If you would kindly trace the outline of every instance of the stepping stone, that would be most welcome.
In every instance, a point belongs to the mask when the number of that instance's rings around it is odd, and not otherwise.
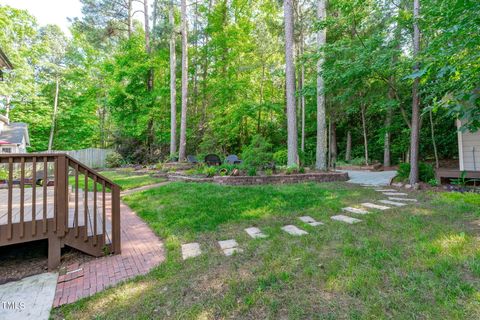
[[[183,260],[184,260],[198,256],[201,254],[201,251],[199,243],[186,243],[188,244],[184,244],[181,246],[182,252],[182,256]]]
[[[305,223],[309,224],[310,226],[314,226],[323,225],[323,223],[322,222],[318,222],[311,217],[309,216],[303,216],[298,218]]]
[[[384,195],[393,196],[406,196],[409,194],[405,193],[391,192],[383,192]]]
[[[387,200],[379,200],[379,202],[386,204],[397,206],[399,207],[407,205],[408,204],[393,201]]]
[[[395,189],[377,189],[374,191],[381,192],[397,192],[397,190]]]
[[[363,209],[351,207],[346,207],[341,209],[344,211],[345,211],[356,214],[362,214],[362,215],[370,213],[368,211]]]
[[[361,205],[368,208],[382,210],[386,210],[391,208],[387,206],[385,206],[379,205],[371,203],[362,203]]]
[[[350,224],[352,224],[357,223],[363,221],[359,219],[358,219],[343,215],[335,215],[337,216],[332,216],[331,219],[334,220],[344,222]]]
[[[226,256],[230,256],[234,254],[235,252],[239,252],[240,253],[244,251],[240,248],[238,248],[238,243],[233,239],[229,239],[231,240],[218,241],[220,247],[223,251]]]
[[[281,228],[281,229],[290,234],[293,235],[299,236],[308,234],[309,233],[293,225],[287,225]]]
[[[263,234],[259,228],[253,227],[248,228],[244,229],[248,234],[251,237],[255,239],[256,238],[265,238],[268,236],[264,234]]]
[[[389,196],[389,200],[403,201],[416,202],[417,202],[417,199],[404,198],[390,197]]]

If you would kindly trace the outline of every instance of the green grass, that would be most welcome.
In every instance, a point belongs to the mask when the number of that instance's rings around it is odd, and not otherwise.
[[[146,185],[155,184],[166,180],[162,178],[156,178],[151,176],[147,174],[138,175],[125,171],[101,171],[100,174],[109,179],[115,183],[119,185],[122,190],[126,190],[144,186]],[[84,175],[79,175],[79,188],[84,189]],[[69,176],[69,184],[73,186],[75,185],[75,177]],[[89,185],[89,190],[93,192],[93,181],[91,178],[88,183]],[[101,190],[101,186],[97,185],[98,190]]]
[[[52,316],[59,319],[213,319],[224,318],[247,319],[376,319],[380,318],[411,319],[472,319],[480,317],[480,254],[479,239],[480,195],[418,193],[419,204],[361,216],[362,222],[356,225],[348,225],[329,220],[330,215],[339,214],[341,207],[382,198],[377,192],[344,183],[241,187],[229,187],[206,184],[173,183],[165,186],[126,197],[126,201],[165,241],[167,256],[165,261],[150,273],[70,305],[54,310]],[[215,241],[235,238],[245,252],[231,257],[223,257]],[[185,261],[181,259],[180,244],[192,241],[199,241],[204,252],[202,256]],[[288,222],[309,231],[308,235],[300,237],[289,236],[279,229]],[[251,240],[243,230],[247,226],[258,226],[268,235],[267,239]],[[305,214],[325,222],[325,226],[311,227],[301,223],[296,217]]]

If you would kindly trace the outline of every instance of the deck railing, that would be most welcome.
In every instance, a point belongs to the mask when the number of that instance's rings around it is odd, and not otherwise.
[[[49,239],[49,268],[55,268],[60,262],[60,250],[65,244],[97,256],[107,252],[120,253],[120,189],[116,184],[66,154],[0,154],[0,246],[43,239]]]

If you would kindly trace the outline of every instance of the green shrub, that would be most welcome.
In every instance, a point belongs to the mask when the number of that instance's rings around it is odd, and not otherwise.
[[[205,166],[202,173],[208,177],[213,177],[217,172],[217,168],[213,166]]]
[[[247,175],[250,176],[256,176],[257,174],[257,169],[254,167],[248,167],[247,171]]]
[[[435,179],[435,173],[434,169],[432,165],[426,163],[420,162],[419,165],[419,180],[423,182],[428,182]],[[397,172],[398,177],[403,180],[405,180],[409,178],[410,170],[410,164],[408,163],[401,163]]]
[[[286,149],[276,151],[273,155],[273,160],[274,160],[276,165],[287,165],[288,157],[288,150]]]
[[[272,148],[271,144],[266,141],[262,136],[257,135],[252,138],[251,144],[244,148],[242,154],[243,164],[245,168],[255,167],[255,169],[259,169],[269,163],[273,162],[273,155],[271,150]]]
[[[268,176],[272,176],[273,174],[273,170],[271,169],[266,169],[265,171],[265,175]]]
[[[300,168],[296,165],[291,165],[293,166],[288,166],[286,170],[286,174],[288,175],[292,174],[296,174],[299,173]]]
[[[8,179],[8,170],[4,168],[0,168],[0,180],[4,180]]]
[[[439,185],[439,181],[438,183],[437,179],[431,179],[427,182],[430,186],[435,187]]]
[[[410,171],[410,164],[408,163],[400,163],[397,171],[397,175],[399,179],[403,180],[408,179]]]
[[[108,168],[115,168],[119,167],[124,163],[124,159],[123,158],[120,154],[116,152],[111,152],[113,153],[109,153],[106,157],[106,164]]]
[[[365,165],[366,162],[364,157],[357,157],[359,158],[355,158],[351,159],[350,164],[353,165],[358,166]]]

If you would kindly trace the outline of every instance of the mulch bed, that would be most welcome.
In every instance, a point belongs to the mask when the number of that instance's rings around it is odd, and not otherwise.
[[[48,261],[48,243],[45,239],[41,241],[38,241],[0,247],[0,284],[19,280],[24,278],[30,276],[46,272],[48,271],[47,263]],[[61,263],[59,267],[60,270],[68,265],[77,262],[85,262],[96,258],[94,258],[79,251],[68,247],[62,248],[62,254]]]

